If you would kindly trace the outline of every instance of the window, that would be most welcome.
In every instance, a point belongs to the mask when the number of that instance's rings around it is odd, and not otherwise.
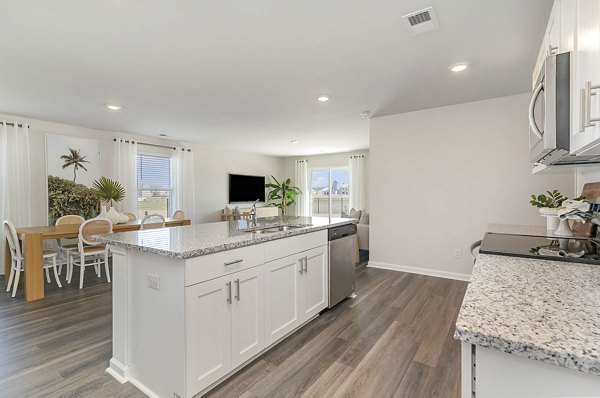
[[[159,214],[167,218],[171,211],[170,209],[172,196],[171,177],[172,173],[171,158],[166,156],[151,155],[145,154],[138,154],[136,162],[137,183],[138,197],[138,217],[142,219],[145,215],[152,214]]]
[[[349,170],[346,168],[333,168],[331,169],[315,169],[311,170],[311,190],[312,212],[312,216],[333,217],[340,217],[342,212],[348,212],[349,198]]]

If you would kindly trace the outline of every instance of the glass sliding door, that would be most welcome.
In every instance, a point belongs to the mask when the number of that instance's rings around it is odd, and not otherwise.
[[[311,180],[311,198],[312,216],[329,217],[340,217],[342,212],[348,212],[349,194],[349,170],[346,168],[320,168],[318,169],[312,169],[310,174]]]

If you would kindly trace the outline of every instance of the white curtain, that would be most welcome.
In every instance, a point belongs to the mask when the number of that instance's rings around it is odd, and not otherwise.
[[[8,126],[5,120],[0,125],[0,224],[9,219],[17,227],[31,226],[31,197],[30,178],[29,133],[29,126],[23,122],[20,127],[18,122],[14,122],[14,126]],[[6,239],[4,235],[3,225],[0,229],[0,258],[3,264],[5,256],[4,252]],[[4,265],[2,265],[0,274],[4,274]]]
[[[352,155],[349,160],[350,166],[350,208],[360,209],[364,209],[366,200],[365,199],[365,157],[362,155]]]
[[[296,210],[296,216],[311,216],[310,193],[310,187],[308,173],[308,160],[297,160],[295,167],[295,184],[303,193],[297,197]]]
[[[173,194],[172,205],[172,211],[180,210],[184,211],[186,218],[194,221],[195,198],[194,173],[194,159],[193,152],[188,149],[177,147],[173,159],[172,190]]]
[[[115,139],[113,148],[114,174],[114,179],[120,183],[125,188],[125,197],[123,201],[115,205],[116,209],[121,212],[128,212],[137,213],[137,176],[136,172],[137,150],[137,143],[132,141],[128,142],[121,139]]]

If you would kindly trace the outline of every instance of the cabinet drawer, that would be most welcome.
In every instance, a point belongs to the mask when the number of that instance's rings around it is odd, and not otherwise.
[[[185,265],[185,286],[190,286],[205,281],[257,266],[264,263],[264,248],[262,244],[250,246],[187,259]]]
[[[291,237],[267,242],[264,245],[265,262],[268,262],[317,247],[322,246],[327,244],[327,230],[323,230],[314,232]]]

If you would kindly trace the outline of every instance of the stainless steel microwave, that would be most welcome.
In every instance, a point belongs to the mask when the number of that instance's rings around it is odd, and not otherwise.
[[[570,145],[570,52],[547,56],[538,73],[529,107],[529,132],[530,158],[533,163],[539,163],[547,165],[552,165],[565,160],[565,157],[569,157]]]

